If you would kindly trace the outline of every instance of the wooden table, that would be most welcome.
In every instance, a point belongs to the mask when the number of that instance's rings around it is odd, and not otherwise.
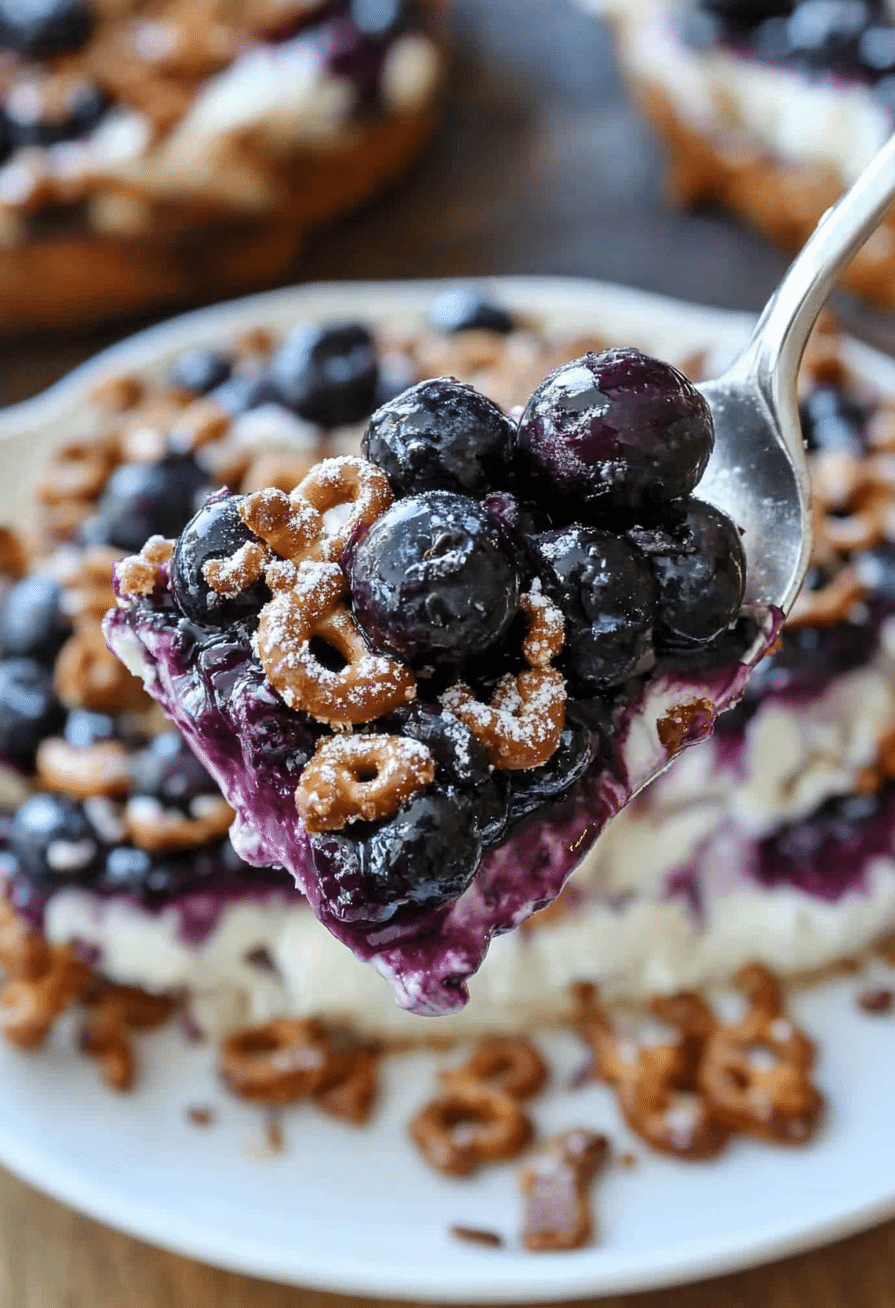
[[[729,307],[759,308],[785,263],[761,242],[716,215],[682,216],[669,212],[662,203],[661,157],[645,129],[627,107],[603,30],[561,0],[453,0],[457,53],[452,90],[434,150],[406,186],[314,242],[295,271],[296,278],[340,279],[539,272],[599,276]],[[336,1308],[351,1301],[319,1293],[286,1289],[206,1268],[151,1248],[80,1217],[0,1172],[0,1308]],[[872,1308],[895,1308],[895,1222],[819,1252],[694,1287],[605,1301],[608,1308]],[[31,395],[122,332],[120,326],[74,340],[17,342],[7,348],[0,378],[0,403]]]

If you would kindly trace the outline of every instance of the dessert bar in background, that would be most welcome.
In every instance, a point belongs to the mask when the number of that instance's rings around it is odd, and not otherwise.
[[[6,0],[0,7],[0,320],[17,328],[83,324],[106,317],[250,289],[282,277],[309,229],[363,201],[398,176],[419,153],[430,130],[442,74],[442,0],[289,0],[248,5],[233,0]]]

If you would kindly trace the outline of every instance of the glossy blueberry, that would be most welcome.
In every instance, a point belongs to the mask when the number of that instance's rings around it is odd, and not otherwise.
[[[23,875],[31,880],[47,884],[60,883],[89,883],[95,874],[101,853],[99,840],[80,803],[65,795],[40,793],[32,796],[17,809],[10,832],[10,845]]]
[[[109,97],[93,83],[80,83],[71,88],[62,104],[49,106],[43,103],[30,86],[14,88],[7,98],[3,111],[9,148],[14,149],[31,146],[46,147],[85,136],[93,130],[104,116],[110,105]]]
[[[371,413],[375,402],[378,368],[375,344],[369,330],[360,323],[346,323],[325,327],[310,323],[295,328],[279,348],[271,364],[271,374],[286,403],[301,417],[328,429],[361,421]]]
[[[82,538],[86,544],[107,544],[128,552],[138,552],[150,536],[157,534],[167,537],[176,537],[195,511],[197,495],[208,485],[206,476],[190,456],[171,456],[159,463],[134,463],[120,465],[111,475],[99,500],[96,516],[88,521],[82,530]]]
[[[540,808],[544,804],[556,801],[567,795],[587,771],[596,758],[599,750],[599,737],[581,723],[569,720],[563,730],[559,745],[551,758],[539,767],[512,773],[510,777],[510,821],[516,821]]]
[[[175,600],[184,615],[197,624],[208,627],[226,627],[238,622],[254,619],[271,594],[263,580],[256,581],[251,587],[234,595],[223,595],[213,589],[202,574],[205,563],[231,556],[244,544],[257,539],[245,524],[239,514],[240,497],[219,494],[209,499],[183,530],[175,546],[171,569],[171,585]]]
[[[679,547],[676,551],[655,556],[652,560],[660,590],[659,610],[655,633],[657,648],[680,649],[707,644],[720,635],[738,615],[744,598],[746,573],[745,556],[739,531],[730,519],[714,507],[692,498],[679,527]]]
[[[78,49],[88,40],[94,28],[95,18],[91,5],[85,0],[0,0],[0,46],[34,58],[42,58]]]
[[[215,795],[219,792],[217,785],[196,757],[179,731],[172,730],[154,737],[146,748],[134,754],[131,760],[131,786],[133,795],[152,796],[166,805],[188,806],[191,800],[200,796]]]
[[[171,377],[172,385],[200,395],[205,395],[221,386],[229,380],[232,370],[231,361],[225,353],[211,349],[193,349],[186,351],[179,356],[172,370]]]
[[[283,398],[277,386],[267,373],[261,370],[253,372],[235,375],[213,388],[209,395],[234,417],[268,404],[282,404]]]
[[[75,709],[69,713],[64,726],[63,735],[68,743],[80,749],[118,738],[119,733],[115,719],[110,715],[79,709]]]
[[[545,534],[538,542],[539,553],[550,571],[548,585],[565,617],[565,643],[560,662],[575,696],[592,694],[604,686],[619,684],[629,678],[651,651],[652,628],[657,615],[657,585],[649,562],[627,541],[608,532],[580,526],[573,526]]]
[[[494,771],[489,764],[484,748],[463,723],[450,713],[442,712],[434,706],[418,702],[398,710],[387,719],[388,729],[422,742],[430,749],[436,764],[436,784],[447,784],[455,787],[470,799],[474,807],[475,819],[485,847],[497,843],[505,833],[508,817],[508,796],[505,776]]]
[[[436,491],[398,501],[380,518],[345,560],[356,614],[374,649],[414,662],[436,659],[456,661],[478,655],[501,638],[512,620],[519,600],[519,573],[503,528],[479,503],[467,497]]]
[[[34,660],[17,658],[0,661],[0,758],[26,768],[32,766],[38,745],[45,736],[55,734],[62,724],[64,713],[55,695],[51,673]]]
[[[799,406],[804,439],[809,450],[838,450],[858,456],[864,452],[864,441],[863,436],[867,415],[862,406],[843,392],[841,388],[828,385],[821,385],[814,388]]]
[[[429,320],[432,327],[439,332],[453,333],[471,330],[483,330],[505,335],[515,330],[515,320],[506,310],[482,298],[475,290],[459,288],[444,291],[435,298],[430,307]]]
[[[860,39],[871,18],[871,8],[861,0],[803,0],[793,10],[787,25],[787,35],[793,58],[804,66],[821,69],[850,67],[858,64]]]
[[[438,378],[415,385],[373,413],[363,444],[363,454],[384,471],[397,497],[433,490],[445,490],[479,497],[506,482],[516,427],[495,404],[471,388],[451,378]]]
[[[862,67],[876,78],[895,73],[895,26],[890,22],[867,27],[862,33],[858,43],[858,56]]]
[[[537,499],[551,509],[568,504],[567,517],[573,517],[577,507],[591,517],[624,517],[691,493],[702,476],[714,445],[713,427],[709,408],[697,389],[675,368],[632,349],[611,349],[599,354],[590,353],[557,369],[536,389],[520,421],[518,440],[521,469]]]
[[[425,790],[409,800],[394,817],[379,825],[357,824],[346,833],[328,833],[311,838],[312,855],[323,901],[334,918],[347,923],[379,923],[389,921],[400,909],[430,910],[456,899],[468,887],[480,863],[482,845],[470,799],[451,787]]]
[[[61,610],[62,592],[57,582],[49,575],[37,573],[29,576],[15,584],[7,594],[0,608],[0,651],[3,657],[28,657],[50,666],[71,631],[70,624]]]

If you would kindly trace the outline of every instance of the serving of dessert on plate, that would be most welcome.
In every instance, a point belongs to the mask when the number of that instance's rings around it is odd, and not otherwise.
[[[6,0],[0,9],[0,312],[18,327],[68,324],[246,289],[282,276],[309,229],[359,203],[396,177],[420,151],[431,128],[442,69],[441,0],[286,0],[249,6],[225,0]]]
[[[585,5],[609,17],[616,31],[621,62],[639,102],[669,148],[672,193],[683,203],[716,202],[726,206],[790,251],[800,247],[829,207],[860,173],[895,127],[895,14],[882,0],[584,0]],[[895,305],[895,222],[890,215],[855,259],[843,278],[843,285],[888,309]]]
[[[863,952],[895,925],[893,606],[895,386],[882,360],[826,330],[815,336],[804,368],[802,408],[818,499],[816,556],[807,587],[775,650],[709,740],[714,706],[741,691],[757,618],[742,612],[742,550],[729,521],[691,497],[708,454],[704,407],[684,373],[717,372],[738,343],[713,313],[625,300],[588,314],[495,304],[473,293],[369,290],[363,321],[321,321],[263,306],[239,328],[181,335],[143,368],[107,369],[100,384],[74,390],[63,423],[70,436],[39,469],[27,533],[2,538],[7,591],[0,612],[0,741],[8,816],[4,820],[1,1027],[16,1044],[39,1046],[63,1010],[83,1004],[82,1044],[119,1088],[134,1079],[130,1031],[163,1020],[177,1004],[192,1032],[222,1043],[221,1071],[238,1095],[271,1103],[314,1092],[324,1109],[361,1121],[375,1097],[375,1042],[529,1034],[535,1027],[575,1022],[643,1138],[688,1158],[718,1151],[734,1129],[788,1141],[810,1138],[820,1117],[809,1041],[784,1027],[778,975],[807,973]],[[569,493],[568,426],[598,377],[632,433],[648,411],[661,431],[670,411],[684,460],[657,504],[651,471],[619,463],[608,507]],[[670,1091],[693,1094],[747,1037],[785,1065],[791,1116],[744,1125],[742,1104],[668,1139]],[[442,1147],[449,1120],[499,1120],[520,1149],[529,1137],[481,1095],[531,1066],[531,1052],[512,1042],[485,1046],[414,1130],[421,1149]],[[553,900],[577,861],[582,862],[555,903],[494,940],[463,1009],[429,1024],[396,1006],[387,980],[357,959],[387,951],[390,980],[432,975],[439,948],[474,972],[493,926],[517,926],[539,899]],[[630,723],[639,724],[641,755],[702,739],[621,815],[588,853],[593,827],[631,791]],[[629,1076],[627,1046],[600,999],[652,1004],[666,1034]],[[750,999],[741,1029],[678,993],[738,979]],[[116,578],[108,632],[185,734],[168,722],[101,637]],[[272,1075],[280,1049],[298,1048],[316,1069]],[[321,628],[305,633],[307,605],[320,599]],[[659,1088],[662,1110],[644,1118],[642,1098]],[[682,372],[635,349],[675,356]],[[534,701],[536,730],[516,730]],[[549,711],[560,683],[562,716]],[[606,350],[613,330],[627,345]]]

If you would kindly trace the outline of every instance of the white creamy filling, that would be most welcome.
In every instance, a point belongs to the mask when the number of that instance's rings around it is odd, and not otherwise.
[[[785,68],[740,58],[726,49],[692,50],[677,39],[668,21],[666,6],[628,4],[628,0],[610,0],[590,6],[608,12],[619,25],[620,52],[628,71],[639,81],[655,84],[672,103],[677,113],[703,135],[729,134],[731,147],[752,143],[780,160],[827,169],[847,184],[855,179],[892,132],[892,124],[866,86],[810,77]]]

